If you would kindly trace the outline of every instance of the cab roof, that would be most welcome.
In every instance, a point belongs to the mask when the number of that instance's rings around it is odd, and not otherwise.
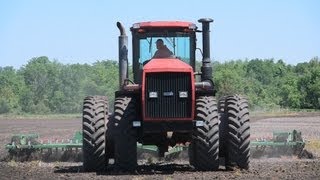
[[[196,25],[194,23],[181,21],[149,21],[147,22],[141,22],[133,24],[132,29],[140,29],[157,28],[189,28],[196,29]]]

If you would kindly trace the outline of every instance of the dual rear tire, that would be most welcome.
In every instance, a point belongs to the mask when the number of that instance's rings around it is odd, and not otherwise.
[[[225,101],[223,103],[219,103],[223,106],[219,106],[221,119],[220,117],[220,152],[221,150],[220,156],[225,157],[225,164],[226,168],[231,170],[237,167],[241,169],[248,169],[250,160],[250,131],[249,118],[248,103],[246,99],[238,95],[223,97],[221,101]]]
[[[114,158],[114,163],[117,169],[129,171],[135,169],[137,165],[136,131],[132,126],[132,122],[136,117],[136,107],[135,100],[131,97],[119,97],[115,99],[114,115],[109,117],[108,110],[108,102],[106,97],[102,96],[90,96],[85,98],[83,106],[83,124],[82,122],[83,130],[83,167],[85,171],[104,171],[108,164],[110,158]]]
[[[102,96],[89,96],[84,99],[83,108],[82,127],[83,131],[83,167],[85,171],[103,171],[107,163],[107,157],[111,156],[111,152],[106,152],[107,147],[111,145],[111,140],[107,136],[109,133],[110,129],[108,128],[109,122],[108,105],[108,101],[106,97]]]
[[[137,165],[137,130],[133,127],[132,123],[137,117],[136,100],[132,97],[122,96],[115,99],[114,112],[114,120],[115,128],[114,126],[115,134],[114,132],[115,144],[115,163],[116,167],[120,170],[128,171],[132,171],[136,169]]]
[[[234,96],[227,96],[219,100],[218,105],[213,97],[209,96],[200,96],[196,101],[196,121],[202,120],[205,126],[197,127],[192,136],[192,142],[189,146],[189,163],[198,170],[207,171],[219,169],[219,156],[224,157],[226,169],[233,169],[237,167],[241,169],[249,169],[250,145],[250,131],[249,118],[248,103],[246,99],[240,96],[236,95]]]
[[[219,167],[219,128],[218,112],[217,105],[215,99],[211,96],[200,96],[196,101],[196,121],[203,121],[203,126],[196,127],[193,133],[192,137],[192,141],[189,147],[189,160],[190,164],[194,166],[197,170],[206,171],[217,170]]]

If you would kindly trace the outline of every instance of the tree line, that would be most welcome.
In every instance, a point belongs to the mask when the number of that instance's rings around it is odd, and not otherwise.
[[[82,109],[82,103],[85,96],[90,95],[104,95],[108,96],[110,105],[113,105],[114,93],[118,88],[118,65],[117,61],[107,60],[98,61],[92,64],[63,64],[55,60],[49,60],[47,56],[40,57],[32,58],[27,64],[17,69],[10,67],[0,67],[0,114],[7,113],[21,114],[26,113],[34,114],[57,113],[80,113]],[[282,60],[266,59],[239,60],[222,63],[216,61],[212,63],[213,69],[213,75],[218,97],[230,94],[240,94],[244,95],[248,98],[251,108],[256,109],[288,108],[301,109],[320,109],[320,62],[318,57],[314,57],[308,62],[300,63],[296,65],[285,64]],[[198,68],[201,63],[197,62]]]

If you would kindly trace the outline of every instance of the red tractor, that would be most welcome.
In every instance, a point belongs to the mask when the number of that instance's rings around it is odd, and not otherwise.
[[[128,70],[128,38],[122,25],[118,21],[117,25],[120,31],[119,42],[119,90],[115,92],[114,113],[109,113],[107,96],[89,96],[84,99],[83,110],[83,166],[86,171],[97,171],[104,170],[112,161],[115,167],[127,171],[134,170],[137,166],[137,142],[146,145],[157,145],[159,152],[159,156],[163,156],[170,146],[181,144],[189,145],[189,162],[195,169],[204,171],[217,170],[219,166],[219,158],[225,158],[225,167],[230,168],[237,167],[245,169],[249,167],[250,145],[250,133],[248,105],[247,100],[237,95],[222,97],[218,102],[215,98],[215,88],[212,78],[212,66],[210,58],[210,23],[214,21],[208,17],[199,20],[202,25],[202,31],[198,29],[194,23],[177,21],[163,21],[135,23],[131,28],[132,36],[132,57],[133,79],[129,79]],[[201,72],[196,72],[196,33],[202,33],[203,40],[202,63]],[[159,55],[161,50],[168,51],[163,55]]]

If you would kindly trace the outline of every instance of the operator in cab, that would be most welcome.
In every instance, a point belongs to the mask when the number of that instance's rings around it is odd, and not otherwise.
[[[158,39],[156,42],[156,44],[157,50],[152,58],[152,59],[157,58],[167,58],[173,55],[173,53],[168,49],[166,45],[164,45],[164,43],[162,39]]]

